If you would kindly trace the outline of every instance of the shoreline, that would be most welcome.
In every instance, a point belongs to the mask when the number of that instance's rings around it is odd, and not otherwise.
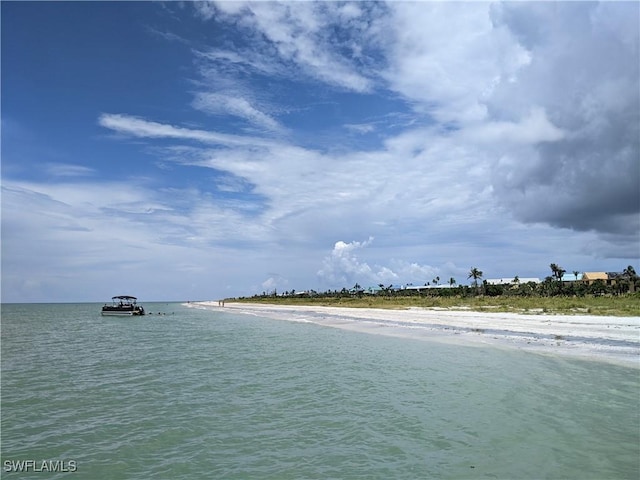
[[[615,317],[611,316],[527,314],[469,311],[413,307],[402,310],[316,306],[298,306],[267,304],[252,304],[236,302],[225,302],[223,306],[216,301],[204,301],[185,304],[190,307],[225,312],[261,316],[274,319],[310,323],[360,332],[473,346],[490,346],[609,362],[629,367],[640,368],[640,317]]]

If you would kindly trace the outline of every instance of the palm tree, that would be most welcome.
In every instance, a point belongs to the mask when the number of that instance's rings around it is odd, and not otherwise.
[[[451,287],[456,284],[456,280],[452,277],[451,277],[448,282]]]
[[[478,286],[478,279],[482,278],[483,272],[476,268],[477,267],[472,267],[469,273],[468,278],[473,278],[474,280],[474,285],[477,292]]]
[[[551,263],[550,266],[553,276],[556,280],[561,281],[563,276],[566,271],[561,267],[554,263]]]
[[[636,280],[638,277],[633,266],[629,265],[628,267],[624,269],[623,274],[628,283],[629,288],[629,292],[632,293],[635,291],[635,284]]]
[[[580,272],[576,271],[571,272],[574,274],[576,282],[578,280],[578,276]]]

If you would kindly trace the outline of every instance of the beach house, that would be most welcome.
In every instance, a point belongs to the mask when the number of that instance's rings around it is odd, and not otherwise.
[[[606,272],[584,272],[582,276],[582,281],[589,285],[591,285],[598,280],[602,281],[607,285],[611,285],[615,284],[615,276],[620,275]]]
[[[490,285],[509,285],[526,284],[532,282],[537,284],[541,283],[540,279],[535,277],[508,277],[504,278],[500,278],[488,279],[487,278],[486,283]]]

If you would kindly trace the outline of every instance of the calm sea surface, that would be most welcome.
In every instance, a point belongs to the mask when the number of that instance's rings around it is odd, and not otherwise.
[[[176,304],[144,304],[147,311],[166,313],[135,318],[102,318],[97,304],[3,305],[1,315],[1,453],[3,478],[163,479],[330,479],[515,478],[638,479],[640,475],[640,370],[613,365],[490,348],[468,347],[345,331],[316,325],[189,308]],[[24,460],[58,472],[14,472]]]

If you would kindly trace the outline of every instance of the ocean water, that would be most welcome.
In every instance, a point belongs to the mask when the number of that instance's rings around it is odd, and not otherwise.
[[[170,479],[421,479],[425,478],[572,479],[638,479],[640,475],[640,370],[623,366],[486,347],[469,347],[346,331],[318,325],[189,308],[181,304],[144,304],[147,311],[166,313],[132,318],[100,317],[100,304],[1,305],[1,454],[3,478]]]

